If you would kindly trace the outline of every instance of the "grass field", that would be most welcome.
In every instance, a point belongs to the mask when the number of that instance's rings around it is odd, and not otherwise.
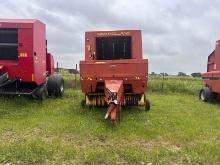
[[[104,120],[106,108],[81,108],[80,103],[83,96],[80,90],[71,88],[73,83],[73,77],[69,76],[65,76],[66,82],[66,90],[63,98],[59,99],[50,98],[42,102],[28,98],[20,97],[0,97],[0,164],[150,164],[220,164],[220,103],[204,103],[198,100],[197,93],[201,86],[201,82],[199,79],[187,78],[165,78],[163,90],[161,86],[162,79],[157,77],[151,78],[149,84],[150,87],[148,95],[152,104],[152,110],[146,113],[142,108],[130,107],[123,110],[121,123],[114,128],[109,122]]]

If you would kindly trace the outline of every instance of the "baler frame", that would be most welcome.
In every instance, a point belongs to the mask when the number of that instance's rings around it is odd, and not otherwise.
[[[112,31],[86,32],[85,37],[85,60],[80,62],[80,77],[82,92],[86,93],[85,94],[85,98],[82,102],[83,105],[92,106],[102,106],[107,105],[108,107],[105,117],[105,119],[110,118],[113,124],[120,120],[120,114],[122,106],[128,105],[139,106],[144,106],[147,111],[150,109],[150,104],[145,95],[146,87],[147,89],[148,71],[148,59],[142,59],[142,55],[141,32],[138,30],[123,30],[121,31]],[[97,45],[97,43],[102,45]]]
[[[47,95],[54,95],[55,92],[57,96],[63,94],[63,86],[64,82],[62,77],[54,73],[54,63],[53,56],[49,53],[47,51],[46,28],[45,24],[38,20],[32,19],[0,19],[0,95],[29,95],[39,99],[43,99],[47,97]]]
[[[206,102],[218,99],[219,101],[220,97],[220,40],[219,40],[217,41],[216,42],[216,46],[214,51],[208,56],[207,71],[207,72],[202,74],[202,78],[204,82],[204,87],[200,90],[199,97],[201,100]]]

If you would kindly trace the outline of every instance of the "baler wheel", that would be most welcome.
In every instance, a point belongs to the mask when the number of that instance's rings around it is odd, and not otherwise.
[[[40,96],[39,99],[44,100],[47,98],[48,94],[47,90],[46,89],[42,91]]]
[[[84,100],[81,100],[81,106],[84,107],[85,107],[86,103],[86,100],[82,99]]]
[[[145,99],[144,97],[145,101],[145,111],[149,111],[150,109],[150,103],[149,98],[148,100],[144,94]]]
[[[32,94],[33,98],[43,100],[47,98],[48,94],[47,88],[45,84],[41,86]]]
[[[205,102],[209,101],[213,98],[213,94],[210,88],[206,87],[205,87],[201,89],[199,95],[199,99]]]
[[[62,77],[60,75],[56,74],[55,75],[51,75],[48,79],[47,83],[47,87],[49,96],[52,96],[59,97],[63,96],[64,90],[64,81]]]

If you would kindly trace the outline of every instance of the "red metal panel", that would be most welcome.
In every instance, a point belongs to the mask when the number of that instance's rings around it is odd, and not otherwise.
[[[220,93],[220,71],[211,71],[213,72],[209,72],[202,74],[203,79],[205,83],[208,87],[210,87],[213,92]]]
[[[123,80],[105,80],[105,98],[108,105],[111,101],[115,101],[110,99],[112,99],[110,95],[110,94],[114,93],[117,94],[116,101],[117,99],[117,103],[115,104],[120,104],[121,101],[123,101],[124,95],[123,96],[124,92],[123,85]]]
[[[93,92],[95,92],[96,83],[94,82],[104,82],[104,80],[124,80],[124,84],[131,84],[133,89],[133,92],[138,94],[142,93],[146,90],[147,86],[147,78],[148,71],[147,64],[148,64],[147,60],[143,60],[139,59],[140,60],[133,59],[135,60],[122,60],[106,61],[105,63],[93,62],[86,61],[80,63],[80,68],[81,82],[82,90],[87,93],[89,90],[91,93],[91,84],[92,86]],[[88,83],[91,82],[92,84]],[[99,72],[102,71],[104,72]]]
[[[48,75],[50,75],[54,74],[54,61],[53,56],[49,53],[47,53],[46,63]]]
[[[207,70],[207,72],[214,71],[216,69],[215,58],[215,51],[214,51],[209,55],[208,59]]]
[[[18,49],[19,55],[18,61],[19,60],[17,68],[14,68],[13,72],[12,72],[16,78],[18,76],[21,80],[29,82],[33,81],[32,80],[33,66],[33,29],[27,28],[21,28],[23,29],[18,29],[18,33],[19,43],[20,45]]]
[[[38,20],[32,19],[0,19],[0,28],[33,28],[33,23],[34,23]]]
[[[45,24],[41,23],[40,21],[36,21],[34,24],[33,41],[34,45],[33,46],[33,50],[34,68],[34,81],[39,85],[45,82],[46,78],[46,43]]]
[[[215,58],[216,70],[219,71],[220,69],[220,40],[216,42],[215,56]]]
[[[131,36],[132,38],[132,49],[131,47],[132,53],[132,59],[141,59],[142,57],[142,48],[141,31],[139,30],[121,30],[119,31],[104,31],[86,32],[85,35],[85,59],[86,61],[89,60],[91,61],[92,60],[91,55],[96,54],[96,37],[104,37],[121,36]]]
[[[218,41],[216,41],[216,47],[214,51],[210,54],[208,58],[207,71],[209,71],[203,74],[202,73],[202,77],[205,83],[205,85],[209,87],[213,92],[220,93],[220,40]]]
[[[84,77],[92,76],[95,77],[124,77],[129,76],[127,77],[138,76],[146,76],[148,72],[148,66],[147,68],[148,61],[145,59],[131,59],[127,60],[121,60],[97,61],[93,62],[89,61],[81,61],[80,64],[80,72],[83,78]],[[99,72],[102,71],[104,72]]]
[[[96,91],[96,87],[99,82],[104,84],[104,80],[123,80],[124,85],[131,84],[133,93],[139,94],[144,93],[147,87],[148,71],[148,59],[142,59],[142,50],[141,31],[137,30],[123,30],[121,31],[114,31],[90,32],[86,32],[85,41],[85,60],[80,62],[80,66],[81,86],[83,93],[92,93]],[[95,60],[90,56],[96,54],[96,37],[110,37],[112,36],[131,36],[132,40],[132,59],[112,60]]]
[[[18,29],[18,42],[20,46],[18,48],[18,59],[17,61],[5,60],[0,60],[0,65],[4,66],[6,72],[7,71],[8,73],[10,78],[17,78],[22,80],[23,81],[31,82],[32,80],[33,66],[33,62],[32,58],[33,58],[32,54],[33,46],[33,30],[30,28],[22,28]],[[16,26],[13,24],[14,25],[13,28]]]
[[[34,82],[38,85],[39,85],[45,82],[46,78],[46,43],[45,28],[45,24],[37,20],[27,19],[0,19],[0,28],[17,28],[18,30],[18,41],[19,45],[18,50],[19,58],[18,56],[18,61],[2,60],[0,60],[0,66],[4,66],[4,70],[8,72],[10,78],[16,78],[26,82]]]

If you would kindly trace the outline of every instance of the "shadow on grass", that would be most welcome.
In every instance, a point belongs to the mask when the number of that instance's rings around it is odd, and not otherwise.
[[[215,99],[210,101],[204,102],[201,100],[200,101],[205,104],[210,105],[214,105],[220,107],[220,100],[219,99]]]

